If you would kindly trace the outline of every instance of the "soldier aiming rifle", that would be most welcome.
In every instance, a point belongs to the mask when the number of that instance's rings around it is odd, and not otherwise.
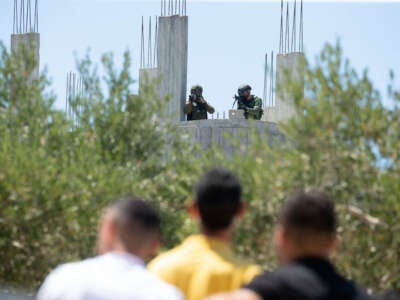
[[[256,96],[251,94],[251,86],[247,84],[243,84],[238,89],[238,95],[235,95],[234,98],[235,100],[233,106],[237,101],[237,110],[244,110],[244,115],[246,119],[251,119],[260,120],[263,114],[262,103],[262,99]]]
[[[203,89],[200,85],[196,85],[191,88],[189,98],[187,102],[184,107],[184,112],[187,116],[187,121],[196,120],[207,120],[207,112],[212,114],[215,110],[211,105],[206,102],[202,95]]]

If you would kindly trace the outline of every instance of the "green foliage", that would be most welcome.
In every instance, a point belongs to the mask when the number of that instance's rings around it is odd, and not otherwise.
[[[360,76],[350,66],[349,62],[344,60],[339,43],[335,46],[326,45],[313,66],[304,63],[305,85],[304,94],[300,91],[298,83],[294,82],[287,87],[294,99],[297,112],[297,116],[285,124],[280,124],[280,128],[289,142],[270,145],[265,144],[268,136],[253,135],[255,142],[250,146],[245,156],[241,155],[229,162],[231,168],[238,171],[243,179],[245,187],[245,198],[249,199],[250,213],[237,234],[238,250],[268,267],[275,265],[274,250],[270,239],[277,207],[288,193],[297,189],[319,188],[332,196],[337,203],[341,224],[339,230],[341,245],[335,258],[340,268],[348,276],[373,289],[399,288],[400,278],[400,241],[399,237],[400,199],[398,180],[399,176],[399,98],[392,84],[390,88],[392,105],[389,107],[384,105],[381,95],[374,89],[366,71]]]
[[[36,288],[50,268],[62,262],[82,258],[95,253],[96,228],[101,210],[114,198],[126,194],[132,194],[153,199],[164,209],[165,219],[175,220],[164,225],[165,234],[172,236],[167,245],[177,241],[174,234],[184,221],[183,204],[187,197],[190,183],[186,179],[178,180],[176,185],[170,184],[177,176],[172,166],[180,163],[181,157],[177,153],[183,154],[190,148],[182,147],[179,139],[168,140],[174,130],[174,126],[162,121],[163,104],[167,101],[158,98],[152,87],[145,87],[143,93],[134,96],[131,90],[133,81],[129,74],[130,63],[129,55],[125,53],[123,69],[119,72],[114,68],[111,55],[105,55],[102,60],[105,71],[104,80],[100,79],[88,56],[79,63],[78,67],[85,81],[86,95],[72,103],[79,119],[79,127],[75,127],[65,114],[53,108],[54,98],[45,92],[48,83],[44,74],[36,81],[23,74],[30,74],[35,65],[25,50],[19,53],[9,54],[2,46],[0,65],[1,110],[0,115],[0,199],[2,208],[0,212],[0,277],[3,282]],[[165,204],[171,198],[174,205]]]
[[[159,99],[152,86],[145,87],[138,96],[133,94],[129,53],[125,54],[121,71],[114,66],[112,54],[103,55],[104,76],[100,77],[88,54],[76,64],[84,81],[85,95],[72,103],[80,125],[75,127],[65,114],[53,108],[54,97],[46,92],[48,85],[45,73],[36,81],[29,80],[33,56],[10,54],[2,47],[0,58],[0,225],[0,276],[3,282],[36,288],[48,271],[59,263],[86,257],[95,253],[96,226],[101,209],[115,197],[129,193],[152,199],[163,213],[163,233],[166,249],[174,245],[197,228],[186,216],[185,207],[198,176],[208,167],[222,165],[238,173],[243,183],[245,199],[249,206],[249,212],[238,228],[235,238],[238,253],[271,269],[277,264],[271,238],[276,212],[288,192],[301,188],[317,187],[331,195],[337,203],[341,221],[339,230],[341,245],[335,260],[346,275],[373,289],[399,288],[400,278],[400,241],[398,220],[400,216],[400,187],[397,183],[399,176],[400,128],[398,103],[400,94],[394,87],[394,75],[388,89],[392,107],[384,106],[382,96],[374,89],[366,71],[360,77],[343,58],[340,46],[327,45],[313,64],[303,64],[305,89],[294,82],[288,89],[295,100],[298,116],[279,127],[286,137],[286,142],[267,143],[270,137],[255,130],[246,152],[227,158],[218,148],[203,152],[187,143],[176,127],[163,120],[163,104],[167,99]],[[231,141],[241,147],[240,141]]]

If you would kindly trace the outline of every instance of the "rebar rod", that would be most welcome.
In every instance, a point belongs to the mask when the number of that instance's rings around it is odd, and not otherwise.
[[[301,0],[300,17],[300,21],[299,44],[299,52],[303,52],[303,1]]]
[[[155,33],[154,36],[154,51],[153,55],[154,55],[153,63],[154,67],[157,67],[157,57],[158,41],[158,18],[156,17]]]
[[[265,57],[264,75],[264,83],[263,100],[263,106],[266,107],[267,105],[267,99],[268,83],[267,84],[268,76],[268,55],[266,52]]]
[[[283,0],[281,0],[281,12],[280,27],[280,31],[279,48],[279,53],[283,53]]]
[[[289,2],[287,2],[286,19],[286,24],[285,41],[285,53],[288,53],[289,51],[289,40],[290,32],[289,34],[290,29],[289,24],[290,20],[289,13]]]
[[[144,68],[144,20],[142,15],[141,35],[141,42],[140,59],[140,67],[143,68]]]
[[[152,55],[152,30],[151,21],[151,17],[149,17],[149,21],[148,36],[148,52],[147,62],[148,68],[150,68],[152,67],[151,63]]]
[[[275,102],[274,104],[273,94],[274,96],[274,55],[272,50],[271,55],[271,60],[270,77],[270,96],[269,98],[270,106],[274,106]]]
[[[296,0],[294,2],[293,23],[292,30],[292,39],[291,48],[291,52],[296,52]]]

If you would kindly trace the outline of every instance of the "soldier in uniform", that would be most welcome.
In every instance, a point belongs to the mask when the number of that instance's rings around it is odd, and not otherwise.
[[[237,110],[244,110],[244,115],[246,119],[251,119],[260,120],[263,114],[262,103],[262,99],[256,96],[251,94],[251,86],[247,84],[243,84],[238,89],[238,95],[235,95],[235,101],[237,101]]]
[[[196,120],[207,120],[207,112],[212,114],[215,110],[211,105],[206,102],[202,95],[203,89],[200,85],[194,85],[191,89],[188,101],[184,107],[184,112],[187,116],[187,121]]]

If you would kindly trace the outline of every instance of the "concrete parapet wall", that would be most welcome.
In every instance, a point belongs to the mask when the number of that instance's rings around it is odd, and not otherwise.
[[[235,153],[240,153],[245,151],[247,147],[251,142],[251,130],[253,126],[258,133],[263,133],[267,130],[269,134],[266,143],[272,143],[276,138],[280,141],[284,141],[284,137],[278,129],[277,124],[260,121],[251,121],[240,119],[234,119],[232,120],[202,120],[183,122],[180,123],[178,129],[182,135],[186,135],[191,142],[200,144],[205,149],[209,149],[213,146],[221,148],[225,154],[230,156]],[[240,141],[240,145],[239,149],[232,143],[232,139]]]

